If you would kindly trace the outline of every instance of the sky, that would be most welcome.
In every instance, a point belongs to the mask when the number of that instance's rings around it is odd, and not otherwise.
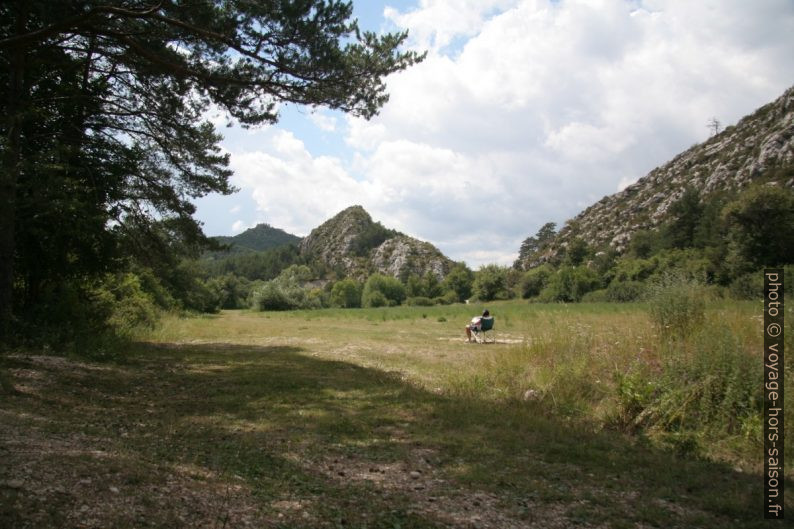
[[[377,222],[437,245],[447,256],[476,268],[488,263],[511,264],[522,242],[547,222],[561,224],[604,196],[613,194],[711,134],[709,123],[714,117],[725,127],[774,99],[794,83],[794,0],[353,0],[360,28],[378,32],[409,30],[408,48],[429,52],[423,63],[386,78],[390,100],[370,122],[335,111],[284,105],[277,124],[250,130],[229,126],[225,116],[209,115],[224,136],[222,147],[231,154],[232,183],[240,190],[231,196],[214,195],[197,200],[197,215],[208,235],[234,235],[263,222],[301,236],[350,205],[362,205]]]

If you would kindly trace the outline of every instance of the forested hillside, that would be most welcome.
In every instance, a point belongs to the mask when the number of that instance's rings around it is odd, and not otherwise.
[[[524,241],[514,268],[522,272],[521,296],[548,301],[569,301],[590,300],[628,301],[643,298],[649,284],[672,274],[713,286],[718,294],[744,298],[759,298],[761,293],[763,267],[791,265],[794,261],[794,87],[779,98],[704,142],[689,149],[617,194],[606,197],[569,221],[557,232],[555,223],[548,223]]]
[[[605,197],[567,222],[555,236],[546,242],[543,252],[522,253],[519,259],[521,268],[530,268],[535,261],[562,256],[567,245],[578,237],[597,250],[625,252],[634,233],[643,230],[656,230],[680,216],[672,204],[678,203],[687,191],[695,191],[701,203],[738,196],[739,192],[755,185],[765,184],[790,189],[794,188],[794,87],[787,90],[777,99],[714,135],[701,144],[697,144],[618,193]]]
[[[228,249],[226,249],[211,256],[215,257],[231,253],[258,252],[268,250],[280,246],[292,244],[296,245],[300,242],[301,238],[291,234],[281,229],[273,227],[265,223],[261,223],[254,227],[250,228],[235,236],[217,236],[211,238]]]

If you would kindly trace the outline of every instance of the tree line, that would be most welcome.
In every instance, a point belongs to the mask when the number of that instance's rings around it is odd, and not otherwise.
[[[785,267],[794,264],[794,189],[773,182],[759,183],[741,192],[721,191],[702,196],[695,188],[687,188],[669,210],[669,220],[656,229],[634,232],[625,252],[619,255],[614,249],[593,247],[580,237],[572,237],[562,252],[553,253],[548,251],[556,233],[556,226],[551,223],[545,225],[533,236],[524,241],[519,258],[514,266],[520,269],[522,263],[531,263],[531,269],[522,272],[517,293],[523,297],[543,301],[633,301],[643,298],[649,283],[671,273],[683,275],[710,286],[719,294],[744,299],[761,299],[763,283],[761,271],[764,267]],[[784,182],[794,177],[794,166],[779,168],[775,174]]]

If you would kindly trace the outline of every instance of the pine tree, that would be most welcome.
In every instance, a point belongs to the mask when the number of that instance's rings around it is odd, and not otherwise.
[[[420,54],[397,51],[407,33],[380,35],[358,31],[350,3],[328,0],[286,0],[282,2],[135,0],[120,2],[89,0],[54,2],[47,0],[13,0],[0,4],[0,108],[3,118],[0,134],[0,328],[4,342],[9,330],[14,296],[23,291],[25,303],[35,303],[42,290],[63,280],[99,274],[132,250],[143,256],[169,253],[175,246],[194,247],[206,241],[194,219],[193,199],[213,192],[230,193],[228,159],[218,146],[220,137],[202,116],[214,104],[245,127],[276,122],[278,103],[327,106],[370,119],[388,99],[383,78],[423,59]]]

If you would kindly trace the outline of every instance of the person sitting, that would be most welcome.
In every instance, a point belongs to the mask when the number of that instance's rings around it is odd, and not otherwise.
[[[472,318],[471,323],[465,327],[465,331],[467,336],[467,341],[472,343],[472,329],[479,331],[482,327],[482,319],[490,317],[489,311],[487,309],[483,311],[482,316]]]

